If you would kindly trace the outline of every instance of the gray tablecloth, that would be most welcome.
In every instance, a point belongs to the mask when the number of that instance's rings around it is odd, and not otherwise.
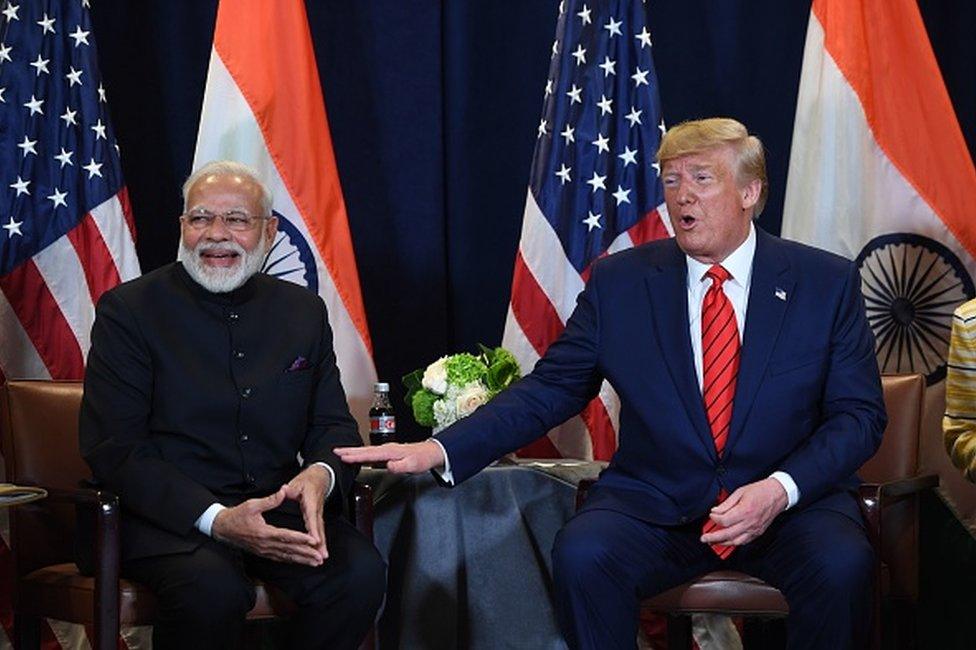
[[[492,466],[453,490],[438,486],[431,475],[393,476],[382,470],[364,468],[358,479],[375,489],[375,543],[389,564],[387,598],[379,623],[379,648],[435,649],[564,648],[553,610],[550,550],[557,532],[574,513],[575,485],[583,478],[595,478],[603,464],[584,462],[520,461],[518,465]]]

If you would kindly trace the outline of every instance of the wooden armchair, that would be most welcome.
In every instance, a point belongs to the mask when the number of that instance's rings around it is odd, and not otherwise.
[[[39,648],[40,621],[45,617],[86,625],[95,650],[116,650],[120,625],[150,625],[154,619],[155,599],[149,589],[119,577],[119,499],[108,491],[78,487],[91,473],[80,454],[78,439],[78,416],[82,395],[81,382],[10,381],[0,391],[0,437],[8,482],[45,487],[49,491],[46,499],[11,509],[10,530],[14,569],[15,648]],[[252,621],[287,616],[294,606],[282,593],[258,581],[256,604],[246,617]],[[357,482],[351,506],[357,528],[372,540],[372,499],[369,487]],[[94,576],[83,575],[74,562],[77,525],[94,530]],[[370,639],[363,646],[373,647]]]
[[[937,475],[918,475],[918,451],[925,383],[922,375],[892,375],[882,377],[888,421],[881,448],[858,472],[864,483],[860,488],[861,504],[877,559],[877,605],[872,646],[880,649],[884,632],[884,647],[913,647],[915,613],[918,596],[918,496],[921,491],[938,485]],[[691,613],[719,613],[762,620],[785,618],[790,610],[780,591],[758,579],[735,571],[715,571],[645,600],[641,610],[667,615],[669,648],[691,647]],[[577,506],[581,505],[592,480],[580,484],[577,494]],[[746,648],[750,645],[749,632],[764,628],[747,626]]]

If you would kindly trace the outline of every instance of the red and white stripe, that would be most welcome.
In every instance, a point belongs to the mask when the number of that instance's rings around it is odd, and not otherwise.
[[[0,370],[5,378],[81,379],[90,342],[90,333],[96,301],[107,289],[139,275],[140,271],[136,254],[133,222],[125,188],[119,193],[89,212],[76,227],[9,273],[0,277]]]
[[[518,252],[516,257],[510,304],[507,314],[502,345],[513,353],[519,361],[523,374],[527,374],[563,330],[589,275],[589,268],[580,273],[570,264],[555,232],[540,210],[533,194],[528,191]],[[520,455],[528,457],[557,457],[608,460],[616,450],[619,410],[619,399],[612,387],[604,380],[597,397],[580,414],[520,451]],[[609,254],[670,235],[666,209],[662,204],[614,240],[607,250]]]

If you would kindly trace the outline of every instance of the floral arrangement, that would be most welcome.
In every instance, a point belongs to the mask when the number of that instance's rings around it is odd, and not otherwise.
[[[407,391],[405,400],[418,424],[439,430],[470,414],[519,378],[521,374],[517,360],[510,352],[500,347],[492,349],[479,344],[480,354],[461,353],[442,357],[425,368],[414,371],[402,378]]]

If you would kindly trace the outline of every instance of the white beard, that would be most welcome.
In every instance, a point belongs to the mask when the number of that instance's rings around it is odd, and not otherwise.
[[[220,243],[202,241],[193,249],[188,248],[181,237],[177,259],[181,262],[191,278],[208,291],[214,293],[227,293],[240,287],[252,276],[261,270],[266,256],[268,247],[263,229],[261,237],[253,251],[249,252],[235,242],[229,241]],[[218,251],[235,252],[239,255],[237,264],[230,267],[216,267],[205,264],[201,256],[204,251]]]

